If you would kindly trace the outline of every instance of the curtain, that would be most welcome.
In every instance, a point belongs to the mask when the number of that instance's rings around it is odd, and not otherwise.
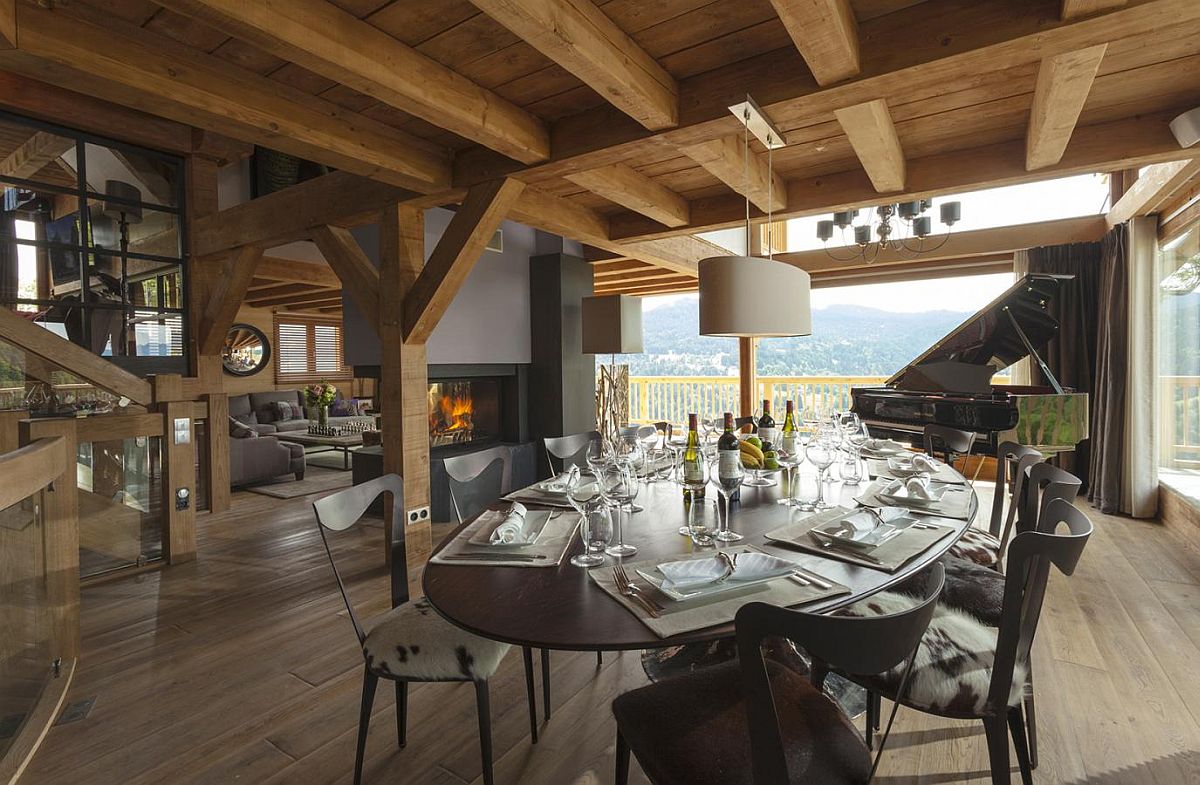
[[[1091,440],[1093,444],[1087,499],[1104,513],[1120,512],[1125,443],[1129,307],[1128,250],[1128,227],[1122,224],[1109,232],[1102,240],[1100,304],[1106,318],[1099,323],[1095,341],[1098,364],[1096,371],[1096,389],[1091,398]]]
[[[1011,385],[1028,386],[1032,384],[1031,371],[1031,359],[1027,357],[1013,364],[1011,374]],[[1017,250],[1013,256],[1013,263],[1014,281],[1019,280],[1029,272],[1029,252],[1025,250]]]
[[[1158,432],[1155,419],[1157,390],[1156,345],[1158,290],[1158,279],[1156,267],[1157,243],[1157,218],[1142,217],[1130,220],[1128,242],[1129,308],[1125,434],[1125,445],[1121,492],[1121,511],[1135,517],[1154,517],[1157,512],[1158,490]]]

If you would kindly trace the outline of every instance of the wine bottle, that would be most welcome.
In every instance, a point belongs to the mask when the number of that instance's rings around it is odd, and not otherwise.
[[[682,459],[682,477],[684,485],[683,496],[685,501],[703,500],[705,495],[705,485],[703,481],[704,476],[702,463],[704,459],[698,432],[698,414],[689,412],[688,419],[688,435]]]
[[[794,455],[796,451],[796,447],[798,431],[795,421],[794,404],[792,400],[787,400],[784,422],[781,431],[781,448],[789,456]]]
[[[768,445],[775,446],[776,434],[776,423],[770,413],[770,401],[765,399],[762,403],[762,413],[757,425],[757,435],[763,443],[764,451]]]
[[[718,475],[717,479],[719,483],[726,478],[740,478],[742,474],[742,464],[740,442],[734,431],[734,418],[732,412],[725,412],[724,417],[724,427],[723,432],[717,443],[718,453]],[[740,488],[730,497],[732,501],[740,500]]]

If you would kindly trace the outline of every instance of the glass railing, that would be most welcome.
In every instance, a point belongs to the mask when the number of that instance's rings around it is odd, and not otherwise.
[[[133,436],[126,438],[78,443],[76,464],[79,513],[80,575],[85,578],[120,568],[139,566],[162,559],[166,513],[163,499],[162,438],[158,436]]]

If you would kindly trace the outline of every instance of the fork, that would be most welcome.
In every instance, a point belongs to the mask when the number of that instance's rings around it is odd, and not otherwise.
[[[622,566],[618,565],[613,568],[614,577],[621,593],[635,601],[654,618],[658,618],[660,614],[658,607],[642,594],[638,588],[629,579]]]

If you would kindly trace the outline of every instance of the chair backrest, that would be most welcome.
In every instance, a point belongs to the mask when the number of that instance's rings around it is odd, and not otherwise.
[[[404,524],[403,479],[395,474],[387,474],[326,496],[313,502],[313,508],[318,524],[318,528],[337,583],[360,644],[365,640],[365,632],[355,612],[331,549],[326,531],[342,532],[355,525],[377,498],[385,494],[391,494],[392,520],[392,540],[390,544],[392,571],[392,607],[396,607],[408,601],[408,595]]]
[[[660,421],[653,424],[657,432],[662,433],[662,439],[659,446],[665,446],[671,438],[673,434],[673,425],[667,421]]]
[[[753,433],[757,432],[757,427],[754,423],[754,418],[750,416],[745,416],[743,417],[735,417],[734,424],[735,432],[746,432]],[[743,431],[748,425],[749,427],[749,431]]]
[[[508,465],[511,459],[510,447],[498,446],[483,451],[445,458],[444,465],[447,475],[452,505],[460,523],[481,511],[505,493],[505,480],[509,473]]]
[[[551,473],[555,475],[575,465],[586,468],[585,452],[591,443],[600,441],[601,437],[599,432],[595,430],[558,437],[544,437],[544,444]],[[555,459],[559,460],[559,465],[555,466]]]
[[[1051,564],[1065,575],[1072,575],[1094,526],[1084,513],[1065,499],[1055,498],[1044,509],[1036,530],[1019,532],[1014,538],[1009,550],[1003,602],[991,683],[989,688],[988,705],[993,712],[1002,712],[1008,705],[1016,667],[1027,662],[1039,622]],[[1059,532],[1064,524],[1067,530]]]
[[[926,454],[937,458],[940,444],[941,459],[950,464],[956,455],[966,455],[970,453],[977,435],[975,432],[961,430],[938,424],[927,424],[923,430],[923,444]]]
[[[1046,462],[1038,462],[1028,467],[1020,494],[1015,501],[1019,506],[1016,525],[1017,532],[1031,531],[1036,529],[1041,516],[1049,504],[1056,499],[1061,499],[1073,504],[1082,484],[1081,480],[1072,474]]]
[[[997,468],[993,501],[989,530],[994,536],[1000,537],[1002,526],[1005,520],[1005,505],[1006,493],[1010,503],[1007,521],[1012,522],[1017,499],[1021,498],[1021,490],[1025,476],[1024,469],[1034,462],[1043,460],[1043,455],[1036,449],[1011,441],[1005,441],[998,445],[996,459]]]
[[[806,650],[814,661],[853,675],[873,675],[888,671],[908,659],[909,665],[932,617],[944,582],[944,569],[940,562],[927,571],[920,600],[911,608],[891,615],[868,617],[848,617],[812,614],[756,602],[744,605],[735,616],[736,639],[751,742],[754,783],[790,783],[776,708],[761,647],[764,638],[775,636],[788,638]]]

